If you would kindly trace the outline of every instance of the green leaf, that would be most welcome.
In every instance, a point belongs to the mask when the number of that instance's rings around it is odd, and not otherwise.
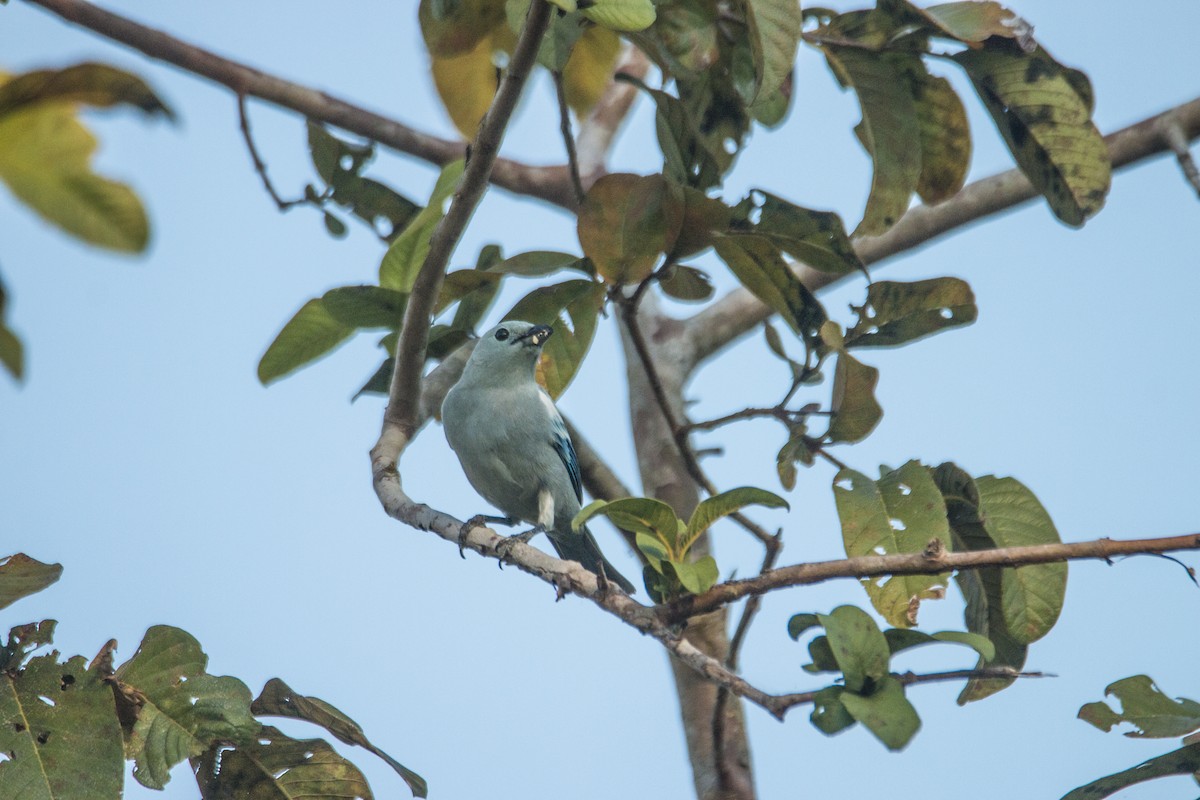
[[[44,218],[68,233],[94,245],[127,252],[141,252],[146,248],[149,238],[149,222],[141,202],[129,186],[98,176],[91,171],[90,163],[97,139],[75,118],[75,106],[59,102],[46,102],[27,105],[0,116],[0,177],[18,198]]]
[[[1028,644],[1041,638],[1053,627],[1061,612],[1065,596],[1067,563],[1050,563],[1003,569],[1001,578],[1003,611],[1007,629],[1018,642]],[[975,480],[980,499],[980,514],[989,537],[999,548],[1057,543],[1061,540],[1048,514],[1034,495],[1016,479],[984,476]]]
[[[0,609],[4,608],[24,597],[38,592],[54,583],[60,578],[63,568],[61,564],[45,564],[22,553],[17,553],[0,560]]]
[[[878,370],[856,360],[846,352],[839,352],[837,358],[833,382],[831,404],[832,418],[826,436],[833,442],[844,442],[851,443],[861,441],[876,427],[882,417],[883,412],[874,395],[878,379]]]
[[[271,800],[297,800],[304,798],[339,800],[373,800],[373,794],[364,776],[355,765],[341,756],[326,742],[320,739],[298,740],[286,736],[273,727],[262,726],[255,739],[232,749],[215,746],[198,759],[195,768],[202,795],[207,798],[239,798]]]
[[[819,615],[812,613],[802,613],[793,615],[789,620],[787,630],[790,637],[794,640],[798,640],[803,633],[810,629],[821,625]]]
[[[334,288],[326,292],[322,297],[324,308],[336,322],[358,329],[367,328],[379,328],[398,329],[402,321],[408,296],[399,292],[372,285],[360,285]]]
[[[13,378],[19,382],[23,379],[24,371],[24,352],[22,342],[4,323],[0,318],[0,362]]]
[[[845,334],[845,347],[894,346],[936,333],[947,328],[973,323],[979,313],[970,286],[960,279],[947,277],[911,282],[877,281],[870,285],[865,303],[861,306],[852,306],[858,318],[854,326]]]
[[[1200,728],[1200,703],[1185,698],[1173,699],[1164,694],[1147,675],[1136,675],[1112,683],[1105,689],[1105,695],[1116,697],[1122,710],[1118,713],[1105,702],[1088,703],[1081,707],[1078,714],[1079,718],[1106,732],[1121,723],[1130,723],[1136,730],[1124,732],[1127,737],[1142,738],[1182,737]]]
[[[866,696],[847,691],[840,696],[841,701],[851,716],[866,727],[890,750],[896,751],[904,748],[920,728],[920,719],[915,709],[905,696],[902,685],[894,677],[886,676],[881,680],[878,689]]]
[[[759,505],[771,508],[791,508],[786,500],[771,492],[755,487],[746,486],[729,490],[705,499],[697,505],[688,523],[687,539],[682,547],[685,551],[716,522],[724,517],[737,512],[749,505]]]
[[[0,764],[0,796],[17,800],[109,800],[121,796],[123,785],[124,761],[120,725],[113,707],[113,694],[99,669],[88,670],[86,661],[81,655],[59,664],[56,652],[33,658],[20,670],[0,671],[0,752],[7,756]]]
[[[663,91],[651,88],[641,81],[631,76],[620,74],[617,79],[635,85],[652,99],[656,106],[656,134],[664,159],[664,175],[678,183],[701,191],[721,184],[722,166],[715,154],[710,150],[687,106],[679,99]]]
[[[688,302],[701,302],[710,298],[714,292],[713,284],[706,273],[696,268],[685,265],[673,264],[670,268],[668,275],[660,280],[659,285],[666,294],[676,299]]]
[[[794,425],[788,440],[779,451],[776,458],[777,473],[783,488],[790,491],[795,488],[797,476],[797,461],[810,467],[814,462],[814,456],[805,438],[805,428],[801,425]]]
[[[314,299],[307,302],[285,325],[263,355],[258,366],[258,377],[261,383],[266,385],[325,355],[352,335],[354,328],[335,319],[320,299]]]
[[[825,629],[828,642],[839,668],[843,673],[846,688],[851,692],[871,693],[888,674],[890,655],[886,639],[876,624],[866,612],[854,606],[844,605],[836,608],[828,615],[818,615],[818,619]]]
[[[843,470],[835,477],[833,490],[841,523],[845,551],[848,557],[920,552],[936,540],[945,551],[952,548],[945,503],[938,488],[925,467],[915,461],[910,461],[896,471],[882,471],[878,483],[852,470]],[[863,579],[862,583],[877,611],[894,626],[905,629],[915,624],[915,603],[933,597],[940,597],[949,579],[949,573],[940,575],[895,575],[885,578]]]
[[[1046,198],[1054,214],[1067,225],[1079,226],[1103,206],[1111,181],[1111,167],[1107,147],[1091,119],[1091,88],[1083,74],[1063,67],[1040,48],[1028,53],[1007,40],[992,40],[982,49],[969,49],[952,56],[967,72],[1022,171]]]
[[[755,93],[748,99],[753,102],[765,98],[782,86],[792,70],[801,34],[802,22],[799,2],[795,0],[740,0],[739,4],[745,16],[755,73]]]
[[[655,8],[652,0],[594,0],[589,6],[583,9],[583,14],[592,21],[607,28],[619,31],[638,31],[646,29],[655,21]]]
[[[449,199],[456,189],[464,168],[464,160],[457,160],[446,165],[442,170],[436,183],[427,206],[414,216],[400,234],[390,245],[380,265],[380,287],[410,293],[414,282],[428,254],[432,232],[444,216]]]
[[[414,796],[423,798],[428,796],[428,784],[422,777],[405,767],[369,741],[360,725],[351,718],[332,705],[316,697],[300,695],[279,678],[272,678],[265,685],[259,697],[255,699],[251,707],[253,714],[261,716],[276,716],[301,719],[323,727],[342,742],[362,747],[379,757],[395,770],[408,785]]]
[[[473,269],[464,269],[451,272],[446,275],[434,310],[435,318],[447,308],[476,293],[482,293],[488,305],[498,289],[502,276],[498,273]]]
[[[547,392],[556,399],[563,393],[576,374],[594,338],[599,310],[604,302],[605,292],[603,285],[589,280],[574,280],[536,289],[521,300],[505,315],[504,320],[521,320],[536,324],[547,324],[553,327],[554,333],[544,346],[539,367]]]
[[[830,672],[840,672],[841,669],[830,645],[828,636],[820,635],[810,641],[808,647],[809,654],[814,663],[802,666],[804,670],[811,673]]]
[[[837,275],[841,275],[864,268],[846,232],[841,219],[837,214],[804,208],[764,191],[755,189],[738,208],[745,210],[746,225],[752,209],[757,211],[758,220],[751,229],[756,233],[767,237],[782,250],[813,269]]]
[[[855,130],[873,162],[872,186],[863,219],[855,231],[855,236],[872,236],[881,234],[891,228],[906,211],[921,174],[920,128],[908,75],[923,68],[917,54],[893,51],[874,53],[860,48],[825,45],[823,49],[831,68],[843,86],[855,88],[862,112],[862,120]]]
[[[643,532],[637,532],[635,536],[635,542],[639,551],[646,556],[650,564],[658,572],[662,572],[661,562],[669,561],[670,554],[662,542],[653,536]],[[603,503],[604,501],[594,501]]]
[[[127,721],[127,751],[135,762],[134,777],[146,787],[161,789],[168,782],[170,769],[183,760],[197,757],[214,744],[226,741],[243,744],[255,736],[259,728],[250,711],[251,693],[238,678],[206,675],[207,657],[191,634],[176,628],[159,625],[149,629],[133,657],[116,670],[117,691],[126,701],[122,718]]]
[[[711,555],[706,555],[694,562],[670,561],[671,566],[682,587],[692,594],[700,594],[715,585],[719,577],[719,571],[715,560]]]
[[[661,175],[640,176],[624,173],[613,173],[600,178],[589,190],[580,209],[577,226],[578,238],[585,254],[591,259],[600,275],[613,284],[637,284],[649,277],[660,255],[670,251],[678,235],[683,221],[684,203],[681,187],[664,179]]]
[[[707,197],[704,192],[686,185],[683,189],[684,209],[683,220],[678,236],[670,252],[670,260],[674,261],[700,253],[713,245],[715,234],[724,232],[729,228],[732,218],[732,209],[719,200]]]
[[[802,337],[813,336],[826,320],[825,311],[819,302],[787,265],[775,244],[765,237],[753,235],[725,235],[717,238],[714,245],[718,255],[746,288],[782,317],[797,335]]]
[[[827,735],[833,735],[855,724],[855,720],[841,700],[846,691],[841,687],[831,686],[819,691],[814,698],[810,720],[815,727]]]
[[[995,646],[985,637],[976,633],[956,631],[942,631],[931,635],[914,629],[896,628],[883,631],[892,655],[914,647],[941,642],[963,644],[975,650],[985,662],[995,658]]]
[[[651,498],[625,498],[609,502],[595,500],[579,512],[572,521],[573,530],[579,531],[589,519],[597,515],[606,516],[620,529],[652,537],[661,542],[667,552],[667,560],[680,560],[674,546],[679,523],[674,511],[667,503]]]
[[[550,251],[532,251],[510,257],[488,268],[488,271],[503,274],[513,274],[526,277],[541,277],[564,269],[573,268],[590,275],[590,270],[581,264],[583,259],[573,254]]]
[[[921,170],[916,189],[920,197],[928,204],[936,204],[954,195],[963,187],[970,164],[972,142],[965,109],[956,92],[945,78],[930,75],[922,64],[910,73],[911,87],[919,130],[921,150]]]
[[[1200,743],[1194,743],[1168,753],[1148,760],[1132,768],[1105,777],[1074,790],[1064,796],[1061,800],[1099,800],[1134,785],[1154,779],[1176,775],[1193,775],[1200,771]]]
[[[41,647],[51,644],[53,640],[53,635],[57,624],[57,620],[42,620],[41,622],[23,624],[10,629],[7,644],[0,648],[0,672],[15,672],[21,665],[29,653]]]
[[[88,62],[60,69],[45,69],[32,71],[14,76],[0,87],[0,117],[19,109],[44,102],[77,103],[106,108],[124,104],[136,108],[149,115],[160,114],[173,120],[174,114],[155,92],[139,77],[131,73],[105,64]]]

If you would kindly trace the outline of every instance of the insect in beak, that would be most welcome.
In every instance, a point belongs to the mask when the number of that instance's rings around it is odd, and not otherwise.
[[[549,339],[553,332],[552,327],[545,325],[536,325],[527,332],[516,338],[516,341],[530,340],[534,346],[541,346]]]

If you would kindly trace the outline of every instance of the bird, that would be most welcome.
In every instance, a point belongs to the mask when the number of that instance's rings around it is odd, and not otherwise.
[[[564,422],[548,393],[535,380],[535,368],[543,347],[554,331],[549,325],[510,320],[496,325],[478,340],[458,382],[448,391],[442,406],[443,430],[471,485],[485,500],[505,514],[505,518],[477,517],[463,526],[463,537],[475,521],[487,519],[512,524],[519,520],[535,526],[531,530],[507,539],[524,541],[545,531],[559,557],[573,561],[619,585],[626,593],[635,593],[634,586],[605,559],[591,533],[585,527],[576,532],[570,524],[582,505],[582,483],[576,452]]]

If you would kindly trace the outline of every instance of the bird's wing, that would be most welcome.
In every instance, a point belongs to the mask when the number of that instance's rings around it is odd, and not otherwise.
[[[569,475],[577,500],[582,504],[582,482],[576,452],[565,424],[549,395],[539,387],[539,396],[548,413],[550,419],[552,435],[551,444],[559,456]]]

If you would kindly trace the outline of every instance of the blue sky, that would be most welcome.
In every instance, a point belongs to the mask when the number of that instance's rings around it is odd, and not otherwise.
[[[171,623],[194,633],[210,656],[210,672],[238,676],[255,692],[274,675],[356,717],[376,743],[429,779],[433,796],[693,796],[673,690],[663,650],[580,600],[555,603],[547,586],[385,519],[371,490],[366,453],[378,433],[382,400],[347,401],[380,358],[370,335],[267,390],[255,378],[256,359],[294,310],[332,286],[372,281],[382,248],[364,229],[336,242],[307,208],[278,215],[249,164],[230,93],[73,28],[19,1],[0,8],[0,67],[12,71],[99,58],[143,73],[180,114],[180,125],[146,124],[129,113],[87,115],[102,141],[97,169],[132,183],[147,204],[155,227],[150,251],[137,259],[95,251],[66,238],[0,191],[0,272],[12,296],[8,322],[26,341],[28,369],[23,387],[0,377],[0,549],[65,564],[60,583],[0,614],[0,627],[53,616],[62,652],[92,655],[112,636],[127,659],[150,624]],[[881,274],[903,280],[954,274],[971,282],[981,310],[976,325],[863,358],[881,369],[882,426],[867,441],[838,455],[865,472],[882,463],[954,460],[974,474],[1014,475],[1038,493],[1066,540],[1170,535],[1197,531],[1197,313],[1200,241],[1196,199],[1171,159],[1161,158],[1116,176],[1106,208],[1080,232],[1061,226],[1040,202],[889,262]],[[889,754],[861,728],[827,739],[798,710],[782,725],[755,708],[746,709],[761,796],[859,796],[887,785],[903,796],[1048,797],[1176,746],[1101,734],[1073,717],[1111,681],[1145,671],[1170,694],[1200,698],[1193,653],[1200,594],[1176,565],[1156,558],[1072,565],[1061,623],[1032,650],[1029,667],[1059,674],[960,710],[952,684],[910,690],[925,726],[904,754]],[[385,112],[426,130],[453,135],[427,79],[413,3],[170,3],[126,0],[108,6],[217,51]],[[1096,85],[1098,127],[1107,132],[1197,95],[1199,5],[1192,0],[1145,3],[1027,0],[1015,6],[1056,58],[1085,70]],[[858,111],[812,52],[801,52],[792,119],[779,133],[756,134],[727,185],[730,198],[758,185],[803,204],[838,210],[852,227],[865,202],[870,166],[850,131]],[[784,634],[789,615],[867,601],[852,581],[779,592],[767,599],[742,658],[747,677],[770,692],[820,687],[799,668],[808,655]],[[630,484],[635,479],[616,330],[610,319],[561,405]],[[465,266],[488,241],[516,251],[577,248],[572,218],[496,191],[487,196],[453,262]],[[783,370],[753,335],[699,374],[690,388],[697,418],[775,399],[785,386]],[[841,555],[828,467],[802,471],[789,512],[758,516],[785,529],[784,564]],[[429,428],[405,457],[408,493],[462,518],[487,509],[466,483],[438,428]],[[727,454],[706,464],[722,488],[751,483],[775,490],[776,427],[750,422],[704,438]],[[254,104],[252,125],[277,185],[292,194],[310,179],[302,119]],[[561,162],[550,84],[540,77],[521,106],[504,151],[535,163]],[[651,112],[641,103],[613,156],[613,168],[647,173],[658,167]],[[983,108],[967,99],[976,143],[973,178],[1012,166]],[[372,172],[419,201],[433,184],[431,168],[383,153]],[[722,572],[751,573],[760,553],[735,527],[714,532]],[[913,670],[969,667],[970,651],[932,647],[898,663]],[[366,753],[350,753],[366,769],[378,797],[405,796],[406,789]],[[923,606],[922,629],[961,628],[961,600]],[[128,798],[196,796],[187,771],[179,770],[164,796],[129,783]],[[854,282],[822,297],[844,323],[863,285]],[[1180,777],[1129,793],[1143,799],[1194,795]],[[601,543],[628,575],[637,569],[610,530]],[[492,312],[496,319],[529,287],[512,285]],[[706,262],[723,288],[733,285],[716,262]]]

